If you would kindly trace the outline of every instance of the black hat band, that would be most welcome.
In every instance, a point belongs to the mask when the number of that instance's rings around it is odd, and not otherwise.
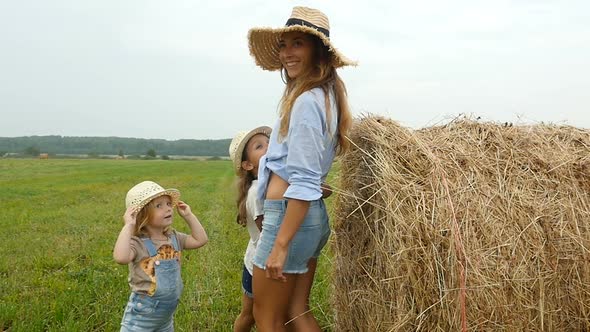
[[[291,18],[286,22],[285,26],[289,27],[290,26],[300,25],[312,28],[320,32],[329,38],[329,30],[325,29],[326,28],[319,27],[307,21],[301,19]]]

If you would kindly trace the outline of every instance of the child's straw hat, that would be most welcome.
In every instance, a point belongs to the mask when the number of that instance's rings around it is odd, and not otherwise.
[[[172,188],[168,189],[165,189],[158,184],[152,181],[144,181],[131,188],[128,192],[126,196],[126,208],[133,206],[139,211],[152,200],[158,197],[166,195],[170,196],[172,201],[173,206],[176,206],[180,198],[180,192],[176,189]]]
[[[242,156],[247,143],[251,138],[257,134],[263,134],[269,137],[272,130],[269,126],[262,126],[249,131],[244,131],[238,132],[232,140],[230,144],[229,151],[230,158],[233,163],[235,173],[236,173],[238,176],[241,168]]]
[[[330,29],[328,17],[319,10],[305,7],[294,7],[291,16],[287,21],[284,27],[275,29],[271,28],[251,28],[248,34],[250,54],[254,57],[256,64],[266,70],[273,71],[280,70],[282,66],[279,59],[279,40],[281,35],[286,32],[295,31],[299,31],[317,36],[329,49],[331,53],[334,67],[338,68],[349,65],[357,65],[357,63],[347,58],[338,51],[332,44],[329,38],[330,34]]]

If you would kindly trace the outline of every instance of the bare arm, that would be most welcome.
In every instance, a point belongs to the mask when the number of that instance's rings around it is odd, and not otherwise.
[[[259,231],[262,231],[262,222],[264,218],[263,215],[259,215],[261,216],[257,216],[256,220],[255,218],[255,223]]]
[[[189,205],[181,201],[180,201],[177,206],[178,213],[182,216],[191,230],[191,236],[187,237],[185,244],[185,249],[195,249],[204,246],[208,241],[208,237],[204,229],[196,216],[193,214]]]
[[[123,217],[125,224],[120,232],[115,245],[113,252],[113,257],[115,261],[119,264],[127,264],[131,262],[135,257],[135,252],[131,248],[131,239],[136,222],[136,213],[133,207],[129,207],[126,211]]]

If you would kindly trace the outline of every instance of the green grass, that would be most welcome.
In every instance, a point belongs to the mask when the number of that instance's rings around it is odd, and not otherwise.
[[[117,331],[129,293],[127,282],[127,267],[116,264],[112,258],[112,249],[122,225],[125,195],[129,188],[144,180],[153,180],[165,187],[174,187],[181,191],[183,200],[189,204],[207,231],[210,241],[204,248],[185,252],[182,273],[185,287],[181,302],[175,317],[177,331],[230,331],[234,320],[240,309],[241,288],[240,284],[243,254],[248,240],[247,230],[235,224],[233,172],[229,161],[54,160],[0,159],[0,241],[2,248],[0,259],[0,331]],[[321,259],[311,301],[315,315],[325,330],[330,330],[333,323],[333,316],[329,308],[329,276],[330,254],[328,249],[325,258]],[[189,232],[184,222],[177,214],[173,226],[182,232]]]

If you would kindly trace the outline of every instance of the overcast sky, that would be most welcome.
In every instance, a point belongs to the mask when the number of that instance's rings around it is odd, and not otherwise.
[[[355,116],[371,113],[384,115],[413,128],[430,126],[462,114],[471,114],[487,120],[526,123],[550,122],[590,128],[590,2],[581,0],[407,1],[360,1],[338,0],[305,1],[269,0],[163,1],[141,0],[17,0],[0,2],[0,137],[33,135],[108,136],[177,139],[230,138],[238,131],[265,124],[272,125],[277,115],[277,105],[284,86],[278,73],[264,71],[255,66],[247,47],[247,29],[257,26],[283,26],[295,4],[322,9],[330,19],[332,41],[343,54],[359,62],[359,67],[340,70],[349,92],[350,105]]]

